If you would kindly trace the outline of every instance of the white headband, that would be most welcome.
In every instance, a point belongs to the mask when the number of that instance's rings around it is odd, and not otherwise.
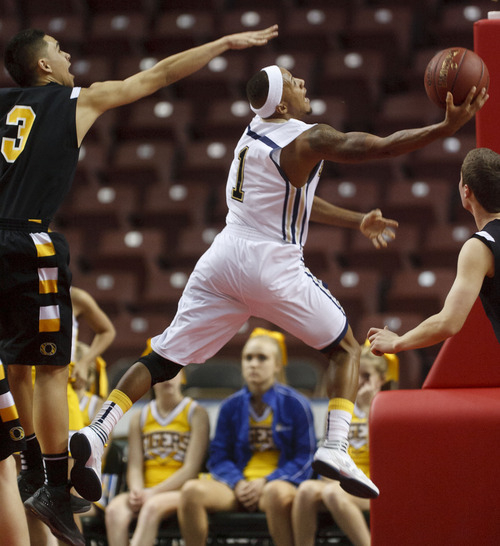
[[[283,77],[280,69],[277,65],[273,65],[261,69],[267,73],[269,82],[269,89],[267,98],[264,104],[261,108],[254,108],[251,104],[250,106],[251,110],[262,118],[270,117],[275,111],[276,108],[281,101],[283,89]]]

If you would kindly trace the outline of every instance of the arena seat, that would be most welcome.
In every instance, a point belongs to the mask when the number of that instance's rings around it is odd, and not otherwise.
[[[138,298],[137,275],[131,271],[101,270],[97,271],[85,272],[75,271],[73,268],[73,275],[72,284],[77,287],[85,290],[92,295],[104,311],[112,320],[121,313],[125,311],[132,306],[137,306]]]
[[[389,94],[384,96],[380,109],[375,116],[373,124],[374,132],[378,135],[385,136],[397,131],[412,128],[416,128],[435,123],[442,120],[443,112],[432,103],[428,98],[424,90],[423,83],[423,69],[419,76],[418,86],[411,86],[415,90]]]
[[[448,221],[450,214],[450,196],[452,191],[458,193],[455,185],[453,189],[448,181],[434,179],[428,181],[416,179],[412,180],[401,180],[388,184],[385,198],[379,205],[385,217],[394,219],[400,222],[400,225],[411,225],[418,226],[421,231],[420,243],[427,230],[436,225],[443,225]]]
[[[461,165],[468,151],[475,148],[475,136],[464,132],[460,132],[451,137],[434,141],[423,148],[408,154],[404,159],[403,164],[410,177],[417,179],[421,179],[427,177],[439,177],[454,182],[458,185],[460,174]]]
[[[90,270],[99,271],[103,269],[119,271],[125,270],[135,272],[137,276],[137,289],[140,297],[144,289],[144,282],[151,263],[161,260],[162,255],[167,251],[165,234],[162,230],[148,229],[137,230],[126,228],[125,229],[107,230],[96,237],[96,244],[92,253],[86,257],[85,261],[87,266]]]
[[[181,146],[189,137],[191,130],[191,125],[194,121],[194,107],[189,101],[175,100],[169,100],[162,97],[151,97],[142,99],[123,108],[116,127],[116,136],[120,141],[129,140],[146,140],[171,142]]]
[[[381,296],[383,285],[383,277],[377,270],[359,269],[353,269],[345,268],[338,275],[336,279],[328,279],[328,285],[331,292],[339,301],[346,312],[348,320],[352,327],[354,332],[359,333],[360,318],[371,313],[375,313],[379,311],[381,307]]]
[[[273,5],[273,3],[266,2],[266,6],[257,6],[255,3],[252,8],[236,6],[232,9],[222,10],[218,24],[219,32],[223,35],[252,30],[256,30],[265,28],[281,22],[283,11]]]
[[[235,141],[230,139],[210,138],[194,140],[187,143],[184,147],[182,160],[179,165],[178,174],[179,178],[188,178],[197,179],[206,183],[214,182],[215,183],[225,184],[230,166],[233,156]]]
[[[384,85],[388,87],[401,87],[401,68],[407,61],[413,44],[414,34],[413,22],[416,11],[411,6],[401,5],[393,6],[359,6],[353,13],[351,23],[345,27],[343,34],[344,47],[352,49],[371,49],[381,52],[387,60]]]
[[[376,249],[371,241],[360,232],[354,231],[350,239],[351,243],[347,245],[341,257],[342,263],[344,267],[354,269],[367,269],[376,270],[383,273],[389,277],[401,270],[405,270],[412,267],[414,255],[416,254],[420,238],[420,228],[410,225],[400,225],[397,231],[396,238],[390,242],[386,248]]]
[[[326,281],[322,276],[327,272],[336,275],[338,268],[336,264],[338,256],[342,253],[347,240],[344,230],[311,222],[306,243],[303,249],[304,260],[306,267],[308,267],[314,275]]]
[[[132,184],[137,185],[140,180],[140,189],[145,191],[148,185],[159,183],[168,183],[172,178],[176,157],[176,145],[170,142],[138,139],[120,142],[112,155],[107,172],[109,185],[122,184]]]
[[[438,225],[430,227],[423,242],[418,254],[418,260],[420,267],[428,268],[445,267],[449,268],[453,270],[456,268],[458,256],[463,244],[474,232],[476,228],[472,221],[467,224],[461,223],[450,223],[442,225]],[[471,221],[473,216],[470,216]]]
[[[187,8],[176,10],[171,8],[154,16],[152,26],[144,41],[145,48],[149,53],[162,57],[188,49],[207,42],[216,38],[215,19],[214,12],[207,8],[201,9],[191,9]]]
[[[58,212],[58,220],[66,227],[91,228],[94,232],[100,230],[124,228],[129,225],[129,219],[137,205],[138,191],[131,186],[104,187],[90,184],[74,186],[68,200]]]
[[[228,140],[232,140],[234,145],[238,140],[253,116],[248,103],[247,99],[223,98],[219,99],[215,98],[205,105],[204,112],[198,116],[195,124],[193,124],[193,131],[195,138],[203,140],[210,139],[216,141],[220,139]]]
[[[492,3],[486,0],[475,0],[467,3],[455,3],[442,5],[438,11],[438,16],[431,28],[431,39],[442,49],[453,46],[459,46],[474,50],[473,24],[476,21],[487,18],[487,13],[492,10]]]
[[[223,227],[192,226],[184,229],[179,236],[179,243],[175,258],[175,262],[178,267],[192,269],[205,251],[209,248],[215,237]]]
[[[304,44],[307,44],[307,51],[317,56],[323,54],[328,51],[341,48],[341,33],[348,24],[348,11],[345,6],[339,6],[337,1],[335,6],[329,5],[302,7],[286,10],[280,29],[280,36],[277,43],[281,51],[293,52],[304,50]]]
[[[61,49],[75,55],[81,51],[85,36],[85,18],[80,14],[75,14],[55,13],[51,10],[52,14],[40,13],[29,18],[29,27],[44,29],[48,34],[57,38],[61,45]]]
[[[323,176],[317,189],[316,194],[323,199],[340,207],[361,212],[368,212],[372,209],[382,207],[382,192],[377,180],[355,175],[356,176],[334,177],[336,178]]]
[[[180,235],[184,229],[194,225],[201,226],[205,225],[208,212],[210,187],[202,182],[187,184],[179,183],[151,185],[146,191],[143,202],[133,215],[132,223],[137,226],[164,229],[168,239],[169,251],[173,257],[178,247]]]
[[[110,147],[103,143],[90,139],[81,144],[76,173],[76,178],[70,193],[70,200],[75,189],[81,185],[92,185],[96,188],[100,182],[104,180],[109,158]]]
[[[205,102],[207,97],[216,98],[243,98],[246,82],[249,76],[248,68],[249,64],[248,58],[250,54],[246,51],[229,51],[220,56],[213,59],[203,68],[188,77],[177,82],[172,85],[171,90],[176,93],[176,97],[183,99],[187,99],[196,101],[201,100]]]
[[[87,11],[88,5],[87,0],[37,0],[37,2],[18,2],[14,0],[3,1],[2,4],[7,5],[14,3],[18,4],[18,8],[22,17],[26,17],[28,19],[41,15],[64,16],[74,15],[85,16]]]
[[[191,268],[185,268],[177,267],[169,269],[163,269],[151,264],[144,280],[144,291],[137,306],[139,312],[156,313],[163,313],[165,317],[166,322],[170,322],[173,318],[175,314],[186,283],[191,272]]]
[[[382,90],[382,81],[385,75],[386,65],[386,59],[382,53],[372,50],[361,50],[356,48],[342,51],[333,51],[323,58],[319,72],[318,81],[318,87],[322,94],[340,97],[347,102],[349,109],[349,116],[351,123],[357,125],[359,130],[366,126],[367,121],[381,98]]]
[[[436,268],[434,269],[416,269],[398,270],[393,274],[390,286],[385,297],[385,310],[391,312],[404,310],[410,312],[419,313],[427,317],[440,311],[455,278],[455,270],[447,268]]]
[[[84,87],[88,87],[93,83],[99,81],[105,81],[112,78],[112,64],[109,58],[103,55],[75,55],[72,60],[71,65],[71,71],[75,76],[75,83],[79,86]]]
[[[116,58],[128,54],[132,54],[141,52],[144,38],[147,32],[147,20],[142,11],[128,11],[106,12],[91,12],[90,17],[88,36],[83,46],[84,50],[87,54],[101,54],[105,51],[107,57]]]

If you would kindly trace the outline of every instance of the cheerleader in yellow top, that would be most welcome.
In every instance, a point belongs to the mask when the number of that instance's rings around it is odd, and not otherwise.
[[[206,456],[209,439],[209,421],[207,411],[195,401],[182,395],[181,389],[182,373],[170,380],[153,386],[155,398],[132,416],[130,423],[127,474],[128,491],[115,497],[106,508],[105,517],[108,541],[108,546],[153,546],[161,520],[172,515],[176,512],[180,496],[180,488],[187,480],[197,476],[201,469]],[[132,539],[129,543],[129,524],[136,517],[137,523]]]
[[[315,480],[307,480],[300,485],[292,508],[292,518],[295,544],[302,546],[314,546],[316,536],[318,511],[329,510],[335,521],[344,532],[354,546],[370,546],[370,532],[363,513],[370,510],[370,499],[355,497],[341,489],[339,482],[322,478]],[[398,380],[398,358],[394,355],[375,356],[370,350],[370,346],[367,342],[362,349],[359,374],[359,387],[349,434],[349,453],[355,464],[369,477],[369,459],[368,426],[369,411],[372,400],[386,382]]]

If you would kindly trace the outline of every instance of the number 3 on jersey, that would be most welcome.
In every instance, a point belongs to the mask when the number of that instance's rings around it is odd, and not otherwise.
[[[238,201],[243,202],[244,196],[243,185],[244,175],[245,157],[248,151],[248,147],[244,147],[238,154],[239,163],[238,167],[237,176],[236,186],[232,190],[232,198]]]
[[[30,106],[15,105],[11,110],[7,116],[6,121],[7,125],[13,125],[18,127],[17,138],[9,138],[5,137],[2,139],[1,150],[3,156],[7,162],[12,163],[17,159],[24,149],[27,140],[33,125],[36,115]]]

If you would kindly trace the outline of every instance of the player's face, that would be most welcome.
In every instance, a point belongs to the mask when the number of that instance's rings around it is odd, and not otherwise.
[[[62,50],[61,49],[59,43],[53,37],[46,35],[43,40],[47,43],[47,50],[45,56],[47,63],[51,70],[51,75],[54,81],[66,86],[73,87],[74,83],[74,76],[69,72],[70,64],[70,54]]]
[[[277,348],[274,342],[265,338],[258,337],[249,340],[246,344],[242,352],[242,371],[243,377],[250,391],[258,390],[260,392],[265,392],[274,384],[278,370],[277,353]]]
[[[293,117],[300,119],[303,115],[311,113],[310,99],[306,97],[307,91],[304,80],[293,76],[290,72],[285,70],[283,73],[283,99],[286,103],[288,112]]]

